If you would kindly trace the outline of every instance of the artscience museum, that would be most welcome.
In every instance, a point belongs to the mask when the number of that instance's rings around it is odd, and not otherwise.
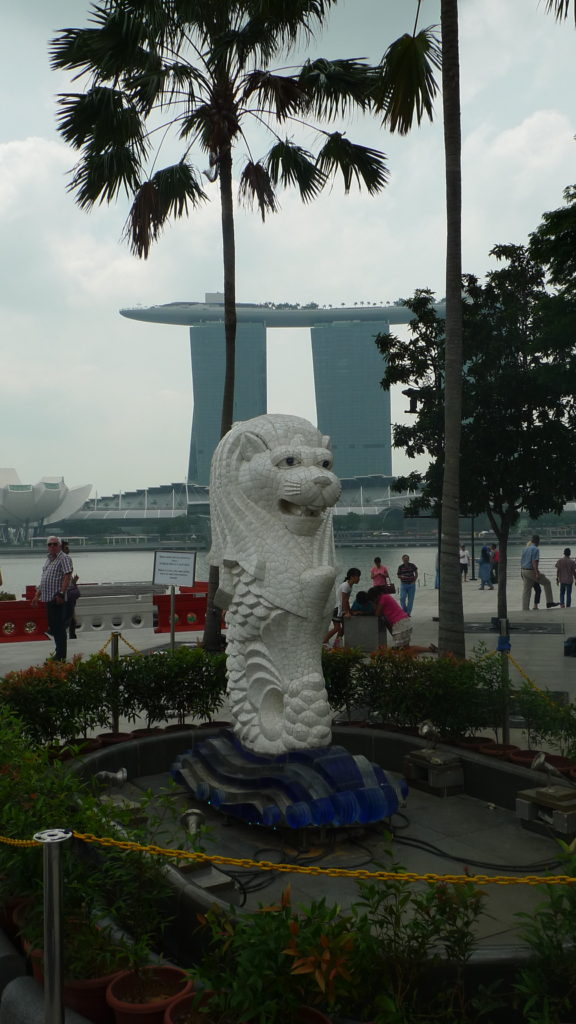
[[[25,528],[41,522],[47,524],[60,521],[74,514],[88,498],[92,489],[92,484],[68,487],[62,477],[44,477],[35,484],[22,483],[16,471],[10,468],[0,468],[0,527]]]

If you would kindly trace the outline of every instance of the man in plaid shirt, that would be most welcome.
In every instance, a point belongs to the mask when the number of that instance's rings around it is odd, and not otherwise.
[[[62,551],[60,538],[51,535],[47,540],[48,556],[42,569],[41,581],[37,589],[31,605],[36,606],[40,600],[46,604],[49,631],[53,634],[56,648],[54,659],[60,661],[65,661],[67,654],[66,613],[66,592],[69,587],[73,568],[71,558]]]

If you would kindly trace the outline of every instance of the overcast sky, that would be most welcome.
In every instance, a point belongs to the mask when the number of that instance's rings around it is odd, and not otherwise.
[[[118,314],[119,307],[203,299],[205,292],[222,289],[217,185],[211,186],[215,199],[190,218],[167,229],[146,263],[131,256],[121,237],[129,202],[82,213],[66,191],[67,173],[76,158],[55,131],[56,94],[67,89],[67,80],[49,69],[46,44],[60,28],[87,24],[85,0],[27,0],[6,6],[2,13],[0,110],[1,334],[0,466],[16,468],[24,482],[33,483],[44,475],[63,476],[69,485],[91,483],[99,495],[185,479],[191,420],[190,360],[187,328],[129,322]],[[481,275],[490,267],[489,250],[496,242],[524,242],[544,212],[562,205],[562,188],[576,181],[576,33],[571,20],[558,25],[538,0],[460,0],[463,155],[463,269]],[[375,199],[354,191],[345,197],[340,181],[316,202],[304,208],[294,194],[282,194],[280,212],[263,225],[257,214],[237,210],[237,300],[333,303],[391,300],[427,286],[444,296],[444,177],[440,102],[435,120],[404,138],[392,137],[370,118],[346,126],[352,139],[386,151],[390,174],[389,187]],[[416,0],[341,0],[325,32],[307,52],[311,56],[380,58],[390,41],[413,25]],[[315,416],[308,335],[304,332],[269,332],[269,411]],[[423,0],[421,25],[439,22],[439,0]],[[405,458],[394,458],[395,472],[408,468]],[[346,409],[346,396],[334,394],[334,401]],[[393,405],[393,415],[400,416],[404,398]]]

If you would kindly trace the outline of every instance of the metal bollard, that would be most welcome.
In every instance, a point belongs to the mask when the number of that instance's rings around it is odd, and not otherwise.
[[[63,967],[62,962],[62,886],[60,844],[71,837],[72,833],[69,829],[50,829],[36,833],[33,839],[44,844],[43,857],[44,909],[44,981],[45,1003],[45,1024],[64,1024],[64,1008],[62,998]]]
[[[111,634],[110,656],[112,661],[119,661],[119,639],[121,635],[120,632],[114,631]],[[119,715],[115,710],[112,717],[112,732],[119,732]]]

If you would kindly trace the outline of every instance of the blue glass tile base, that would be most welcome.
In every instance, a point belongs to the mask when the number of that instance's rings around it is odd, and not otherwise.
[[[223,729],[208,737],[200,737],[189,750],[179,756],[172,768],[172,777],[191,792],[197,800],[206,802],[223,813],[240,818],[247,823],[275,827],[286,826],[296,829],[306,827],[337,827],[371,824],[390,817],[409,794],[406,780],[391,780],[380,766],[369,761],[362,755],[353,755],[340,745],[282,754],[276,757],[260,756],[243,749],[231,729]]]

